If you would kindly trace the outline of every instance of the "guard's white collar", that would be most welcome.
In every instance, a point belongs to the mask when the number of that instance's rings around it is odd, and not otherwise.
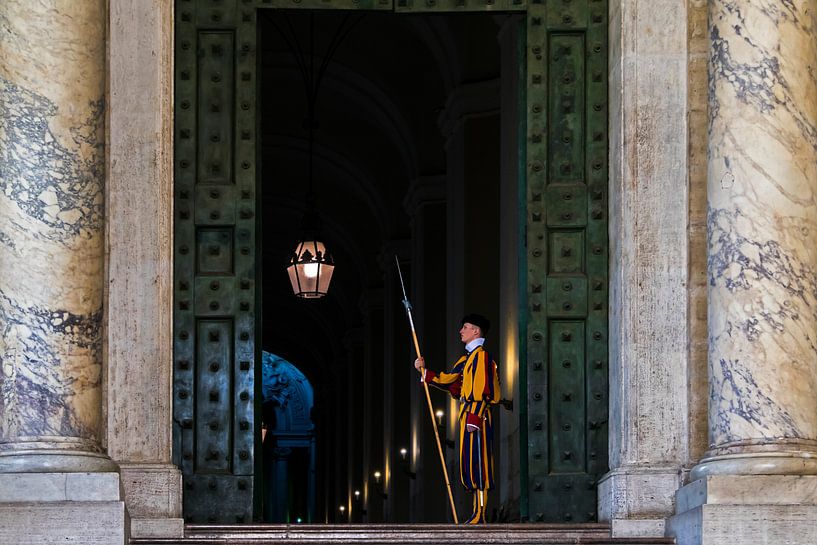
[[[469,354],[478,347],[483,345],[486,338],[480,337],[471,341],[465,345],[465,349]]]

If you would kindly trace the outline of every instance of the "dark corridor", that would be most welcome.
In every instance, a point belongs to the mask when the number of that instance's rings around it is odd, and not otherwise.
[[[259,37],[263,277],[263,348],[297,362],[314,386],[317,453],[317,521],[376,520],[433,522],[445,520],[445,504],[427,499],[428,509],[408,497],[417,478],[402,460],[398,449],[410,447],[412,396],[420,396],[411,362],[409,331],[394,284],[393,255],[400,257],[410,277],[417,262],[423,265],[425,295],[413,294],[431,304],[420,311],[445,315],[446,265],[446,200],[450,193],[465,201],[464,191],[481,203],[473,229],[486,262],[478,279],[468,276],[472,292],[498,284],[497,245],[499,186],[499,95],[495,83],[499,75],[498,20],[487,14],[447,16],[398,16],[388,13],[301,12],[270,10],[259,13]],[[293,49],[295,35],[308,65],[310,47],[314,48],[314,67],[320,66],[345,18],[352,28],[328,62],[316,102],[313,163],[315,204],[322,224],[321,237],[334,256],[335,270],[328,296],[321,301],[294,298],[285,267],[296,244],[306,206],[309,161],[306,92]],[[466,138],[469,157],[467,189],[455,190],[446,183],[446,145],[459,120],[451,116],[466,114],[451,96],[465,82],[487,82],[472,120]],[[442,368],[448,340],[459,326],[429,317],[425,343]],[[412,192],[432,212],[423,214],[428,239],[412,243]],[[435,451],[424,449],[427,471],[442,482]],[[483,296],[482,311],[496,315],[496,302]],[[314,44],[310,46],[310,24],[314,24]],[[382,482],[374,482],[374,471],[382,473]],[[431,437],[414,439],[426,443]]]
[[[458,511],[471,509],[457,482],[455,399],[435,396],[431,420],[418,383],[394,257],[403,268],[426,361],[432,370],[443,370],[460,355],[459,320],[467,311],[485,314],[496,324],[486,343],[499,365],[506,410],[494,409],[497,490],[490,493],[488,518],[503,521],[595,521],[598,479],[608,470],[608,186],[607,1],[544,2],[517,0],[324,0],[297,0],[178,0],[175,34],[174,171],[174,461],[184,474],[184,518],[193,523],[244,523],[262,519],[265,486],[284,486],[280,478],[264,486],[261,450],[261,350],[295,361],[315,390],[309,422],[314,428],[314,484],[308,519],[318,522],[443,522],[448,516],[432,424],[438,417]],[[306,300],[293,296],[287,264],[300,238],[310,192],[321,222],[319,234],[334,258],[334,275],[326,298]],[[325,66],[311,124],[302,67]],[[353,28],[330,56],[326,51],[343,20]],[[276,520],[288,508],[276,503]]]

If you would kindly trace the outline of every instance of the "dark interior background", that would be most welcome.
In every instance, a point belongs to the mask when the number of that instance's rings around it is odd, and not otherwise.
[[[360,419],[364,404],[347,404],[348,395],[360,396],[362,391],[349,392],[349,376],[360,377],[359,385],[364,384],[361,356],[349,349],[349,340],[360,336],[365,322],[365,302],[376,293],[390,294],[386,272],[393,265],[388,248],[411,239],[411,224],[403,203],[413,178],[446,174],[446,142],[438,120],[453,90],[460,85],[499,77],[498,17],[485,14],[415,16],[379,13],[351,14],[354,26],[329,63],[319,91],[313,164],[316,204],[322,223],[322,238],[334,255],[336,270],[327,298],[318,301],[294,298],[285,269],[296,243],[306,205],[308,161],[307,105],[302,74],[279,29],[294,29],[308,63],[310,13],[259,9],[259,39],[261,134],[263,285],[263,349],[291,361],[308,377],[314,388],[317,443],[317,522],[341,520],[337,506],[345,501],[348,463],[349,441],[364,441],[359,435],[349,436],[347,422]],[[347,15],[342,12],[317,12],[313,14],[315,67],[319,66],[339,25]],[[498,117],[485,119],[483,130],[497,135],[490,141],[469,143],[475,149],[485,148],[468,168],[475,173],[498,170]],[[477,177],[473,190],[489,201],[497,201],[498,183],[494,176]],[[495,216],[483,222],[475,218],[490,246],[497,220]],[[433,289],[444,292],[446,279],[444,273]],[[401,323],[393,331],[408,336],[407,324]],[[445,244],[445,225],[439,225],[439,244]],[[408,518],[406,513],[391,513],[393,519]],[[457,323],[449,329],[439,335],[455,334]],[[498,278],[483,278],[480,282],[498,283]],[[431,259],[439,259],[440,251],[428,253]],[[444,314],[446,302],[440,301],[439,311]]]

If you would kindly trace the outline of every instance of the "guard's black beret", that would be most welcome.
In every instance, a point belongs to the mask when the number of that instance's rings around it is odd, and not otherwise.
[[[479,314],[475,314],[467,314],[463,317],[461,321],[461,325],[467,323],[472,324],[480,328],[483,334],[486,334],[490,327],[490,321],[486,317]]]

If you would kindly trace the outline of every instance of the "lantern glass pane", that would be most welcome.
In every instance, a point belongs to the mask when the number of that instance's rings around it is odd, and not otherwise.
[[[314,278],[318,276],[320,263],[316,262],[314,263],[305,263],[303,266],[304,273],[307,278]]]
[[[301,288],[302,296],[309,297],[317,291],[318,283],[318,276],[314,273],[311,277],[307,272],[307,268],[311,267],[313,264],[308,263],[306,264],[301,263],[296,266],[297,272]]]
[[[322,261],[325,257],[325,253],[326,251],[325,246],[322,242],[315,240],[313,246],[314,250],[314,255],[320,255]]]
[[[294,294],[298,295],[301,291],[299,285],[297,276],[296,267],[293,263],[287,269],[290,280]]]
[[[334,265],[324,264],[320,266],[320,275],[318,287],[318,291],[324,294],[327,293],[334,269]]]

